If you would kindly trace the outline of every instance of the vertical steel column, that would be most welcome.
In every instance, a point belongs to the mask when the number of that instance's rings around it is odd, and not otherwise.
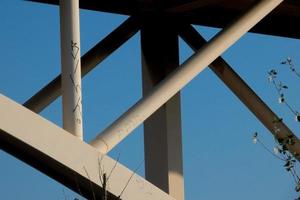
[[[147,119],[144,124],[145,170],[146,179],[176,199],[179,200],[184,200],[184,186],[182,154],[181,122],[180,101],[180,92],[179,92],[168,101]],[[173,25],[169,21],[162,22],[162,18],[155,20],[145,20],[141,31],[142,64],[143,96],[145,96],[162,80],[179,65],[178,44],[178,34]]]
[[[91,143],[91,145],[99,149],[100,152],[105,153],[109,151],[127,136],[129,135],[131,131],[139,125],[159,108],[179,91],[204,69],[242,36],[247,32],[270,12],[280,4],[284,0],[261,0],[252,7],[239,18],[213,38],[210,42],[205,45],[194,55],[185,62],[182,66],[178,68],[169,75],[159,84],[144,98],[137,103],[94,139]]]
[[[60,20],[61,42],[61,54],[62,76],[62,94],[63,116],[63,128],[74,135],[82,140],[83,139],[82,116],[82,109],[81,82],[81,67],[80,44],[79,15],[79,0],[60,0]]]
[[[82,79],[86,75],[118,48],[135,34],[139,29],[139,24],[138,20],[134,17],[130,17],[103,39],[99,42],[81,57],[81,65]],[[35,94],[22,105],[26,107],[34,112],[39,113],[55,100],[61,95],[61,75],[59,75],[50,82]]]

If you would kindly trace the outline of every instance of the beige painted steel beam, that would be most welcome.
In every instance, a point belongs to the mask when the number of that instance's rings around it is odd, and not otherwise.
[[[183,170],[182,147],[181,122],[180,93],[179,92],[169,100],[147,119],[144,123],[144,142],[145,164],[145,175],[146,179],[172,196],[177,200],[184,200],[184,183]],[[174,24],[163,18],[158,20],[152,19],[144,21],[141,31],[142,72],[143,90],[143,96],[146,96],[153,88],[179,65],[178,34]]]
[[[96,45],[85,54],[81,58],[82,67],[81,70],[83,78],[87,74],[106,58],[123,44],[130,38],[138,32],[139,28],[139,23],[137,19],[133,17],[130,17],[118,27]],[[29,99],[22,105],[37,113],[41,112],[44,109],[58,98],[61,94],[61,75],[59,75]]]
[[[95,138],[91,143],[91,145],[97,148],[101,153],[107,153],[115,146],[132,132],[132,131],[179,91],[212,62],[218,57],[262,19],[282,2],[284,0],[261,0],[254,5],[247,11],[226,28],[216,35],[210,42],[205,45],[194,55],[181,66],[174,71],[161,82],[145,97],[138,102]]]
[[[79,6],[79,0],[59,0],[60,7],[60,19],[61,51],[61,75],[62,79],[61,81],[62,85],[61,89],[62,95],[62,104],[63,128],[80,139],[83,140],[82,97],[81,70],[81,56],[80,33]]]
[[[286,139],[292,137],[295,142],[295,145],[288,145],[289,150],[300,162],[300,142],[296,135],[281,121],[274,124],[274,119],[280,119],[249,86],[243,80],[230,66],[223,58],[219,57],[209,66],[212,70],[225,84],[249,109],[261,122],[277,139]],[[184,27],[180,33],[180,35],[187,44],[195,51],[196,51],[206,44],[206,40],[190,25],[185,27]]]
[[[126,200],[176,200],[121,164],[107,156],[100,153],[95,149],[44,118],[0,94],[0,148],[32,166],[78,193],[89,199],[102,199],[104,193],[99,176],[106,173],[107,177],[108,199],[112,200],[116,199],[122,193],[121,199]],[[121,192],[125,188],[124,192]]]

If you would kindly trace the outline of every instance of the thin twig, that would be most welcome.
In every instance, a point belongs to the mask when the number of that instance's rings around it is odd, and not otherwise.
[[[83,195],[80,188],[77,176],[77,175],[74,171],[74,175],[77,188],[78,192],[82,197]]]
[[[103,196],[102,200],[103,198],[103,200],[107,200],[107,184],[108,178],[106,177],[106,173],[104,173],[103,176],[103,185],[102,186],[104,191]]]
[[[271,81],[275,88],[280,98],[283,94],[284,98],[283,103],[287,106],[290,111],[296,116],[298,115],[298,112],[293,109],[287,101],[283,92],[280,92],[283,90],[277,85],[279,85],[273,78],[272,81]]]
[[[300,179],[300,178],[295,169],[295,166],[293,169],[299,183]]]
[[[88,173],[88,172],[84,166],[83,168],[89,180],[91,191],[92,191],[93,199],[96,200],[95,192],[94,191],[92,182]]]
[[[297,116],[298,112],[297,114],[297,111],[293,110],[293,109],[285,100],[284,102],[285,104],[294,115]]]
[[[64,189],[62,189],[63,195],[65,200],[68,200],[68,198],[66,194]]]
[[[99,173],[99,179],[102,186],[103,184],[103,180],[104,182],[103,177],[103,172],[101,164],[104,156],[102,155],[100,155],[98,159],[98,163]]]
[[[295,74],[300,78],[300,73],[297,71],[295,66],[291,58],[287,58],[286,61],[282,62],[281,63],[281,64],[286,65],[288,65],[291,71]]]
[[[272,155],[278,159],[283,160],[281,161],[286,161],[286,159],[284,159],[281,157],[277,155],[270,150],[269,149],[269,148],[265,146],[263,142],[261,142],[257,137],[257,141],[262,145],[262,147],[266,150]]]
[[[108,181],[109,180],[111,176],[119,161],[120,155],[120,153],[119,153],[115,163],[110,172],[108,176],[107,177],[107,183]]]
[[[294,172],[294,170],[293,172],[291,167],[290,173],[292,176],[296,184],[298,183],[297,180],[296,176]]]
[[[279,96],[281,96],[282,92],[281,94],[281,90],[278,86],[274,79],[272,79],[272,82]]]
[[[136,173],[143,163],[144,161],[143,159],[140,164],[138,166],[133,172],[125,185],[125,186],[118,197],[120,200],[120,198],[129,184],[132,178]]]

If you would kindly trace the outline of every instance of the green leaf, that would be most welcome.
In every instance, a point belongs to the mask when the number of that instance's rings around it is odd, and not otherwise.
[[[285,61],[283,61],[279,64],[283,64],[283,65],[288,63]]]
[[[274,117],[274,120],[271,122],[276,123],[278,123],[283,121],[283,119],[281,118]]]
[[[298,113],[295,118],[297,122],[300,122],[300,115]]]
[[[287,167],[287,169],[290,165],[290,161],[287,161],[284,166],[285,167]]]
[[[287,145],[282,145],[282,147],[283,151],[284,151],[288,150],[286,146]]]
[[[277,142],[282,145],[284,141],[285,140],[281,138],[277,138]]]

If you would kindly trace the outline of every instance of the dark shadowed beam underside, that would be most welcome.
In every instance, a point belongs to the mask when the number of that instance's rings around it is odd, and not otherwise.
[[[3,150],[42,172],[86,198],[91,200],[102,199],[104,194],[102,178],[104,174],[108,174],[107,183],[108,200],[119,200],[118,195],[121,199],[134,200],[175,200],[175,199],[159,189],[117,161],[107,156],[102,154],[96,149],[42,117],[27,109],[21,105],[0,94],[0,150]]]
[[[265,18],[249,31],[251,32],[272,35],[300,39],[300,29],[296,27],[300,22],[300,16],[296,16],[282,15],[277,14],[277,16],[274,12]],[[229,12],[221,8],[215,8],[213,14],[211,14],[211,10],[203,8],[198,10],[198,11],[182,17],[184,20],[192,24],[209,26],[210,27],[224,28],[229,22],[233,20],[243,12],[235,10]],[[300,15],[300,9],[299,12]]]
[[[254,0],[172,0],[163,1],[149,0],[104,0],[100,1],[88,0],[80,0],[80,8],[86,9],[128,15],[153,15],[158,14],[168,16],[173,16],[176,21],[180,20],[188,24],[195,24],[213,27],[223,28],[238,16],[246,9],[256,1]],[[251,32],[281,36],[295,38],[300,38],[300,29],[297,28],[297,24],[300,24],[300,1],[296,0],[285,0],[280,6],[253,28],[249,31]],[[31,1],[51,4],[58,5],[59,0],[28,0]]]
[[[98,1],[92,0],[86,0],[82,1],[82,0],[80,2],[80,8],[83,9],[92,10],[97,11],[114,13],[118,14],[131,15],[135,14],[139,12],[144,12],[151,11],[151,5],[146,5],[143,8],[143,4],[138,2],[138,0],[102,0]],[[37,2],[50,4],[54,5],[58,5],[59,4],[59,0],[25,0],[28,1]]]

